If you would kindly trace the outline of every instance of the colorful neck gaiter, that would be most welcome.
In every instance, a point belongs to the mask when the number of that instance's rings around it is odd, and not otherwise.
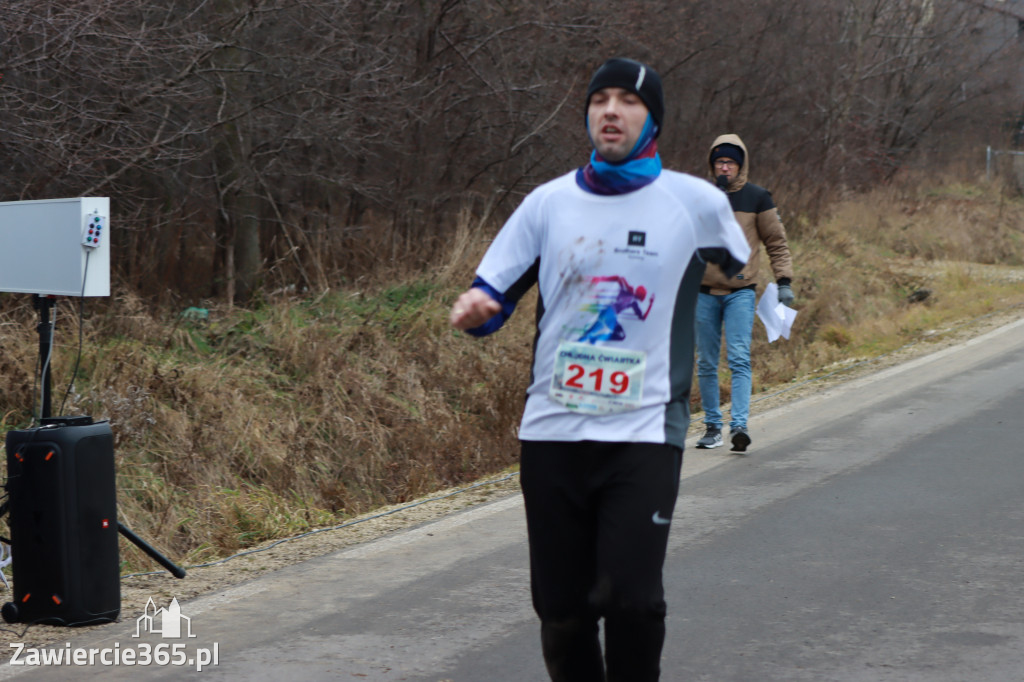
[[[660,174],[662,166],[657,150],[656,136],[659,129],[649,114],[644,128],[632,151],[622,162],[610,162],[605,160],[594,150],[589,163],[577,171],[576,182],[583,189],[591,193],[601,195],[614,195],[627,193],[641,188],[654,181]]]

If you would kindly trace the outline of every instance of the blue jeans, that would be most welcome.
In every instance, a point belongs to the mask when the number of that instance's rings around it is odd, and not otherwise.
[[[720,407],[718,372],[723,324],[725,336],[727,360],[731,373],[731,428],[747,426],[752,385],[750,357],[751,338],[755,311],[756,295],[754,289],[742,289],[726,295],[698,294],[696,313],[698,384],[700,390],[705,424],[722,427],[723,417]]]

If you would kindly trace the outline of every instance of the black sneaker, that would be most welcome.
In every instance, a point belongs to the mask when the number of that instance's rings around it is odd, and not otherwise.
[[[731,430],[731,440],[732,446],[731,450],[737,452],[745,452],[747,448],[751,443],[751,439],[747,431],[746,427],[733,427]]]
[[[708,425],[702,438],[697,441],[696,446],[699,449],[711,449],[723,446],[723,440],[721,430],[718,426]]]

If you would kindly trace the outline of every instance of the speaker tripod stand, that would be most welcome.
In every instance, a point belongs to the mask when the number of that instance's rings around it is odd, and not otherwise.
[[[120,574],[117,534],[123,536],[177,578],[185,578],[185,572],[117,520],[113,435],[108,421],[95,422],[90,416],[51,416],[50,360],[53,329],[50,314],[54,304],[53,298],[35,295],[34,305],[39,312],[40,386],[40,424],[37,428],[9,431],[6,436],[8,500],[0,508],[0,514],[9,513],[14,578],[13,601],[3,605],[0,615],[8,622],[47,623],[61,625],[81,625],[116,620],[120,610]]]
[[[50,313],[55,305],[55,297],[35,294],[33,298],[33,306],[39,313],[39,322],[37,330],[39,336],[40,377],[42,397],[40,423],[44,425],[65,421],[70,425],[83,424],[92,423],[91,417],[61,418],[52,418],[50,414],[52,409],[51,398],[51,379],[49,358],[52,351],[52,342],[53,324]],[[186,572],[163,555],[132,531],[118,521],[118,532],[180,580],[186,576]]]

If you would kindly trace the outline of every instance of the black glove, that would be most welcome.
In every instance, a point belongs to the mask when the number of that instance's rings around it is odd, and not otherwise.
[[[790,285],[778,285],[778,301],[789,308],[795,300],[795,296]]]

